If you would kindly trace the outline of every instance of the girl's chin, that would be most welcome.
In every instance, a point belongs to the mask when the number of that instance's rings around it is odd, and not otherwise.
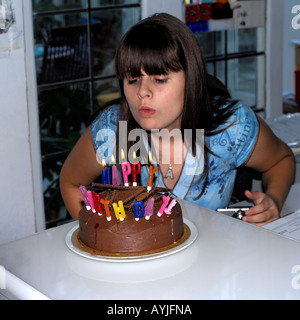
[[[142,120],[138,122],[141,127],[142,128],[147,131],[153,130],[156,129],[160,129],[160,128],[157,122],[156,121]]]

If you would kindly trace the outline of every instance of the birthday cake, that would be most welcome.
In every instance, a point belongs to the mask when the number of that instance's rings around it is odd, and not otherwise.
[[[184,231],[184,226],[180,204],[170,196],[167,189],[154,187],[148,192],[146,187],[140,186],[132,187],[97,184],[95,183],[87,187],[81,186],[81,191],[85,202],[79,214],[79,223],[78,240],[83,246],[99,252],[120,254],[129,253],[145,253],[165,248],[176,243],[183,237]]]

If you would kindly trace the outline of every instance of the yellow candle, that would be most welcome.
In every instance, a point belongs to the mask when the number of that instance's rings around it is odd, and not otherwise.
[[[122,201],[118,201],[118,205],[115,203],[111,204],[113,205],[113,210],[114,208],[115,215],[118,220],[123,221],[126,217],[126,216],[124,208],[123,203]]]

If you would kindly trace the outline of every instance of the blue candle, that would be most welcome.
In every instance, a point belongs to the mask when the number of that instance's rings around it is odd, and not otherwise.
[[[145,211],[145,207],[143,201],[135,201],[134,204],[134,210],[135,220],[137,221],[144,216]]]
[[[106,167],[106,164],[104,160],[102,162],[103,167],[104,167],[102,171],[102,183],[105,184],[111,184],[111,171],[110,167]]]
[[[112,184],[111,179],[111,168],[109,167],[107,167],[105,171],[106,171],[107,177],[107,184]]]

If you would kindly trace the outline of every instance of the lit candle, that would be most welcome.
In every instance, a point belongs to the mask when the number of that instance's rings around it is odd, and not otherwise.
[[[148,220],[151,218],[149,217],[153,215],[154,206],[154,202],[155,200],[152,196],[148,201],[148,202],[145,208],[145,213],[144,215],[146,220]]]
[[[93,199],[92,193],[91,191],[87,191],[87,194],[91,208],[94,213],[96,212]]]
[[[174,206],[175,206],[177,202],[174,198],[170,203],[168,207],[164,210],[165,213],[169,215],[172,213],[171,211]]]
[[[112,167],[112,184],[115,185],[119,185],[121,184],[120,181],[118,172],[117,167],[118,166],[114,165]],[[115,158],[113,154],[111,156],[111,162],[114,163],[115,163]]]
[[[124,208],[123,203],[122,201],[118,201],[118,205],[115,203],[111,204],[113,205],[113,210],[114,208],[115,215],[118,220],[123,221],[126,217],[126,216]]]
[[[104,205],[104,207],[106,215],[106,218],[109,222],[111,219],[111,218],[109,206],[109,202],[110,202],[109,200],[105,200],[101,198],[100,202]]]
[[[102,183],[105,184],[111,184],[111,172],[110,167],[106,167],[106,163],[104,159],[102,161],[103,170],[102,171]]]
[[[153,176],[157,170],[158,168],[159,167],[154,167],[151,165],[150,165],[149,169],[149,177],[147,189],[148,193],[151,189],[153,184]],[[150,151],[149,154],[149,160],[150,164],[151,164],[152,160],[152,156]]]
[[[100,195],[96,193],[92,193],[93,197],[93,198],[95,209],[99,216],[100,216],[103,214],[103,210],[100,200],[101,202],[101,197]]]
[[[81,185],[80,188],[81,194],[82,192],[83,199],[85,203],[86,209],[88,210],[92,209],[91,208],[89,200],[87,193],[87,191],[86,187]]]
[[[124,185],[127,186],[129,186],[128,177],[129,174],[131,174],[131,166],[129,162],[127,161],[126,161],[121,164],[123,176]],[[123,160],[125,157],[123,149],[121,149],[121,154]]]
[[[157,213],[158,216],[161,216],[163,214],[164,210],[166,207],[170,199],[170,197],[168,196],[164,196],[163,194],[162,199],[163,197],[163,202],[160,208]]]
[[[137,221],[144,216],[145,212],[145,207],[143,201],[135,201],[134,204],[134,210],[135,220]]]
[[[132,184],[133,186],[137,186],[137,175],[140,174],[141,170],[141,163],[139,161],[132,163]],[[133,159],[136,159],[136,154],[134,150],[133,153]]]

